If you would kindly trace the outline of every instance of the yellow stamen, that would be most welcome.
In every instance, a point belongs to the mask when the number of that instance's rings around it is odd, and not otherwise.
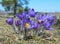
[[[29,24],[30,23],[25,23],[25,27],[28,28]]]

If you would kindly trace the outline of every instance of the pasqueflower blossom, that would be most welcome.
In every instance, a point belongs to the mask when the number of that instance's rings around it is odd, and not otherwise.
[[[35,17],[36,14],[35,13],[34,9],[30,9],[28,13],[31,17]]]
[[[16,20],[18,21],[15,21],[15,25],[19,27],[21,24],[20,20]]]
[[[6,21],[7,24],[12,25],[13,25],[13,18],[8,18]]]

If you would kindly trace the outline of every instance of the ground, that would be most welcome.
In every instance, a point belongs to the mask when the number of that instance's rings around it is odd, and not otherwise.
[[[0,16],[0,44],[60,44],[60,32],[58,28],[53,26],[54,30],[52,31],[53,35],[51,39],[47,39],[39,37],[38,36],[35,38],[27,40],[23,40],[19,39],[21,37],[17,34],[13,34],[13,30],[11,26],[7,25],[5,21],[7,18],[1,18]]]

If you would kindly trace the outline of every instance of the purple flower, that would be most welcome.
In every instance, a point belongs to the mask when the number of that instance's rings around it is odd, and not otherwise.
[[[50,23],[49,22],[45,22],[43,26],[44,26],[44,29],[49,30],[53,30],[53,28],[52,28]]]
[[[30,18],[28,14],[26,14],[25,17],[26,20],[30,20]]]
[[[45,20],[46,22],[47,16],[46,14],[43,14],[39,16],[38,16],[37,20],[38,18],[38,23],[43,23]]]
[[[48,28],[51,27],[51,24],[48,22],[44,22],[44,23],[43,25],[46,30]]]
[[[53,25],[55,21],[56,20],[53,20],[48,22],[52,25]]]
[[[28,19],[24,19],[23,22],[26,23],[30,22],[30,21],[29,17]]]
[[[22,13],[18,15],[18,14],[15,16],[22,20],[23,19],[25,18],[26,14],[27,13],[23,12]]]
[[[52,15],[48,15],[47,17],[47,21],[52,25],[53,25],[55,21],[55,17]]]
[[[39,25],[38,23],[34,23],[33,27],[34,29],[38,29]]]
[[[18,26],[22,25],[21,24],[20,20],[16,20],[18,21],[15,21],[15,25]]]
[[[54,16],[52,15],[47,15],[47,20],[49,21],[53,21],[54,20]]]
[[[29,23],[32,25],[34,25],[35,22],[32,20],[31,19]]]
[[[22,26],[25,27],[25,24],[30,22],[30,19],[23,19],[22,22]]]
[[[31,28],[36,29],[39,27],[38,23],[33,21],[33,20],[29,22],[31,26]]]
[[[24,26],[26,29],[32,29],[31,24],[29,23],[25,23]]]
[[[30,9],[28,13],[31,17],[35,17],[36,14],[35,13],[34,9]]]
[[[35,28],[36,30],[37,26],[36,24],[38,23],[36,23],[32,20],[28,21],[30,22],[25,22],[24,25],[26,25],[27,29],[30,29]]]
[[[7,24],[12,25],[13,25],[13,18],[8,18],[6,21]]]

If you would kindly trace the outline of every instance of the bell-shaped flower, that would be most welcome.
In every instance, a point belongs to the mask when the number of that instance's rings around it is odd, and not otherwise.
[[[16,15],[16,17],[17,17],[22,20],[23,19],[25,18],[26,13],[24,12],[21,13]]]
[[[27,22],[26,20],[24,24],[25,28],[30,29],[32,29],[34,26],[34,21],[32,20],[31,20]]]
[[[30,20],[30,18],[28,14],[26,14],[24,19],[29,20]]]
[[[13,20],[14,22],[13,18],[8,18],[6,21],[7,24],[12,25],[13,25]]]
[[[38,23],[34,23],[33,28],[34,29],[38,29],[39,28],[39,24]]]
[[[49,21],[53,21],[55,19],[53,15],[47,15],[47,20]]]
[[[53,25],[55,21],[55,17],[52,15],[48,15],[47,17],[47,21],[52,25]]]
[[[30,18],[25,18],[27,19],[23,19],[22,22],[22,26],[25,27],[25,24],[30,22]]]
[[[53,25],[55,21],[56,20],[53,20],[48,22],[52,25]]]
[[[32,20],[31,19],[29,23],[32,25],[34,25],[35,22]]]
[[[45,30],[53,30],[53,28],[52,28],[50,23],[49,22],[45,22],[44,25],[43,25]]]
[[[46,30],[48,28],[51,27],[51,24],[48,22],[44,22],[44,23],[43,25]]]
[[[46,22],[47,16],[46,14],[41,14],[43,15],[39,15],[37,19],[38,19],[38,23],[43,23],[45,20]]]
[[[38,23],[33,21],[32,19],[30,22],[29,22],[31,26],[33,29],[37,29],[39,27]]]
[[[16,20],[18,21],[15,21],[15,25],[19,27],[21,24],[20,20]]]
[[[31,17],[35,17],[36,14],[35,13],[34,9],[30,9],[28,13]]]
[[[24,27],[27,29],[32,29],[32,27],[30,23],[25,23]]]

